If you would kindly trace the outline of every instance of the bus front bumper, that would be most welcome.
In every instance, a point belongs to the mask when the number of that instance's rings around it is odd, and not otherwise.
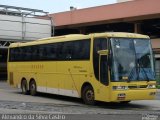
[[[111,95],[110,97],[110,101],[113,102],[127,101],[138,100],[150,100],[155,99],[156,94],[157,90],[155,89],[136,89],[134,90],[113,90]]]

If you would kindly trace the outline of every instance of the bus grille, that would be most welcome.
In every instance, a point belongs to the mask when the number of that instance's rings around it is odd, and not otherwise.
[[[129,86],[128,85],[129,89],[133,89],[142,88],[147,88],[147,85],[139,85],[135,86]]]

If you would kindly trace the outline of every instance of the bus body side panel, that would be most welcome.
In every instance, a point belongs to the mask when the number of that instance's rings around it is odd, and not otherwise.
[[[81,87],[84,82],[90,78],[88,78],[89,66],[89,61],[61,61],[56,64],[60,67],[57,68],[58,77],[59,81],[59,94],[68,96],[77,97],[81,97]]]
[[[8,82],[11,86],[19,88],[17,87],[20,87],[20,80],[17,78],[21,77],[18,75],[18,69],[17,71],[18,65],[19,64],[15,62],[12,62],[8,63]]]
[[[58,80],[56,78],[56,73],[57,75],[56,70],[57,65],[56,61],[51,61],[45,62],[47,61],[41,61],[43,62],[39,62],[38,67],[39,65],[39,71],[37,73],[36,84],[37,82],[37,91],[45,93],[48,93],[57,94],[58,89],[57,91],[55,90],[50,89],[51,87],[58,88]]]

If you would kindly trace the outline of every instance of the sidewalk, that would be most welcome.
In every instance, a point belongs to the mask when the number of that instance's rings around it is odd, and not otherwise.
[[[160,89],[157,89],[157,92],[160,93]]]

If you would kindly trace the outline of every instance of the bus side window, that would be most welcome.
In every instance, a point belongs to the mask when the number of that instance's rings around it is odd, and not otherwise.
[[[73,55],[73,59],[76,60],[89,60],[90,56],[90,41],[88,38],[87,40],[83,40],[75,41],[73,43],[73,50],[72,51]]]
[[[26,50],[26,61],[30,61],[31,59],[32,51],[31,47],[28,47]]]
[[[33,61],[35,61],[37,57],[37,51],[36,46],[32,46],[32,50],[31,59]]]
[[[79,43],[81,42],[77,41],[75,42],[73,42],[73,46],[72,57],[73,60],[78,60],[79,59],[79,55],[78,54],[80,53],[80,49],[81,47]]]
[[[65,43],[65,45],[64,54],[65,52],[64,56],[65,54],[65,59],[67,60],[71,60],[72,58],[72,51],[73,49],[72,42],[69,42]]]
[[[39,47],[39,60],[43,60],[43,46],[41,44]]]
[[[15,60],[15,55],[14,48],[10,48],[10,53],[9,56],[10,54],[9,59],[10,62]]]
[[[57,53],[58,55],[57,56],[58,60],[63,60],[64,58],[62,48],[63,50],[63,47],[64,43],[57,43],[57,47],[58,45],[57,49]]]
[[[51,52],[50,56],[51,60],[57,60],[57,55],[56,50],[57,52],[57,45],[58,47],[57,43],[51,45],[50,54]]]
[[[80,57],[85,60],[88,59],[89,59],[90,55],[90,41],[89,40],[85,40],[81,42],[81,48],[80,53]]]
[[[45,50],[46,54],[45,60],[53,60],[53,54],[54,56],[53,49],[53,45],[52,44],[49,44],[45,45],[46,52]]]

